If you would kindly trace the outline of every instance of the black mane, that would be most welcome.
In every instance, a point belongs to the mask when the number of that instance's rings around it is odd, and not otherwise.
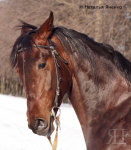
[[[53,30],[55,30],[54,32],[57,36],[61,42],[65,49],[66,50],[70,49],[72,52],[76,51],[79,55],[80,56],[84,58],[84,57],[88,58],[89,61],[92,67],[93,72],[95,76],[97,76],[96,73],[95,68],[95,64],[93,58],[92,51],[97,54],[106,58],[107,59],[111,60],[111,61],[116,67],[125,77],[127,80],[131,82],[131,62],[125,58],[122,54],[117,51],[114,50],[113,47],[107,44],[99,43],[93,40],[92,38],[88,37],[88,35],[84,34],[81,33],[71,29],[69,29],[62,27],[58,27]]]
[[[101,56],[105,57],[111,61],[116,67],[125,77],[127,80],[131,82],[131,62],[129,61],[122,55],[117,51],[114,50],[110,45],[96,42],[92,39],[87,36],[89,35],[83,34],[74,30],[69,29],[62,27],[56,27],[55,29],[54,27],[52,34],[54,34],[58,37],[62,44],[65,50],[70,50],[73,52],[77,52],[80,57],[86,57],[89,61],[92,67],[92,70],[95,70],[95,64],[93,60],[92,52],[96,53]],[[16,55],[19,49],[22,48],[28,49],[32,49],[32,42],[34,42],[32,39],[32,33],[34,33],[38,30],[35,26],[22,22],[22,25],[18,27],[22,28],[26,27],[30,28],[30,31],[20,36],[16,41],[13,47],[10,57],[12,67],[14,67],[16,64]]]

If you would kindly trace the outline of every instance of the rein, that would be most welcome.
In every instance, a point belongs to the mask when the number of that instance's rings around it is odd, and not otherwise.
[[[52,147],[52,150],[56,150],[57,146],[58,138],[58,128],[60,128],[60,122],[59,120],[61,112],[58,101],[60,93],[60,85],[61,79],[59,73],[59,67],[60,67],[57,60],[57,57],[59,57],[64,64],[68,64],[69,63],[60,56],[60,55],[55,49],[53,45],[53,44],[50,39],[48,39],[49,45],[50,46],[40,45],[33,45],[33,47],[35,47],[39,49],[40,48],[44,48],[48,50],[51,50],[51,53],[54,61],[56,73],[56,77],[57,83],[56,88],[56,92],[54,101],[54,105],[51,112],[50,120],[50,124],[48,132],[50,131],[51,122],[51,118],[53,117],[55,121],[56,125],[56,133],[55,138],[53,144],[52,144],[51,140],[51,136],[49,135],[47,135],[47,137]],[[27,49],[19,49],[17,52],[17,53],[25,51]],[[56,108],[58,112],[57,113],[59,112],[58,116],[55,112],[55,110]]]

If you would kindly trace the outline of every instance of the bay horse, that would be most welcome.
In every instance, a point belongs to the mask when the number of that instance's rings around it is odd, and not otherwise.
[[[27,118],[29,127],[35,134],[46,136],[50,136],[54,130],[53,122],[54,122],[56,114],[62,102],[62,99],[65,94],[68,94],[69,99],[75,111],[81,125],[86,145],[88,150],[131,150],[131,62],[126,59],[123,55],[113,49],[113,47],[107,44],[99,43],[88,37],[88,35],[63,27],[54,27],[53,22],[54,19],[52,11],[47,20],[38,28],[23,21],[21,27],[20,25],[21,34],[16,41],[13,47],[10,57],[12,67],[15,68],[19,77],[23,83],[26,92],[27,102]],[[51,114],[53,109],[54,115]]]

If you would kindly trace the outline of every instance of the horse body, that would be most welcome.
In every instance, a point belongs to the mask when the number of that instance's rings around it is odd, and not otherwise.
[[[59,98],[59,107],[65,93],[67,93],[77,115],[81,125],[88,150],[131,150],[131,86],[131,63],[125,59],[122,55],[115,51],[111,46],[98,43],[89,38],[88,36],[65,28],[56,28],[52,31],[53,18],[52,14],[38,30],[34,29],[35,27],[30,25],[22,26],[22,40],[19,39],[16,43],[12,52],[12,57],[17,50],[17,47],[21,44],[24,48],[30,46],[18,41],[23,41],[23,36],[28,37],[28,32],[32,29],[31,35],[33,35],[33,40],[30,44],[34,43],[37,45],[49,45],[48,38],[55,44],[55,48],[62,58],[68,62],[68,65],[64,64],[58,57],[59,69],[59,73],[62,81],[60,85],[61,92]],[[39,52],[37,48],[32,47],[31,51],[24,52],[18,55],[18,60],[17,69],[19,69],[18,73],[25,86],[27,95],[28,113],[27,112],[29,126],[33,131],[35,133],[42,135],[46,135],[50,128],[52,129],[49,134],[53,133],[53,125],[49,122],[54,122],[49,115],[54,104],[53,100],[55,96],[56,82],[56,73],[54,63],[50,51],[40,48]],[[46,69],[40,71],[36,69],[38,64],[44,61],[47,65]],[[44,59],[41,55],[41,50],[44,55]],[[39,84],[38,78],[42,81]],[[46,127],[41,126],[45,123]],[[30,56],[30,52],[34,53]],[[25,65],[24,64],[24,59],[26,60]],[[26,73],[22,74],[26,69]],[[13,58],[13,64],[15,61]],[[29,65],[33,63],[33,66]],[[23,70],[23,65],[25,70]],[[30,80],[30,76],[32,76]]]

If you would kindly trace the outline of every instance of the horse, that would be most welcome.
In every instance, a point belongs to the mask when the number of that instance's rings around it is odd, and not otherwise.
[[[71,29],[68,29],[62,26],[54,27],[54,16],[52,11],[49,16],[43,24],[39,27],[27,23],[23,21],[21,26],[19,26],[21,33],[14,44],[12,51],[10,55],[11,65],[15,69],[25,88],[27,100],[27,119],[29,128],[36,134],[50,137],[54,130],[53,122],[56,120],[56,116],[62,102],[64,95],[67,94],[72,105],[80,122],[87,149],[90,150],[131,150],[131,62],[128,60],[111,46],[107,44],[97,42],[93,39],[84,34]]]

